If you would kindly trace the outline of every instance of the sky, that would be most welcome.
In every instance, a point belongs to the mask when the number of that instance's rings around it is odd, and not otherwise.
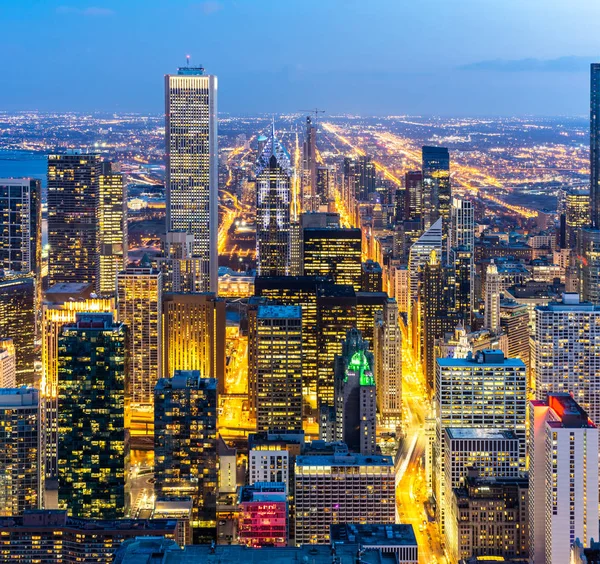
[[[477,116],[516,115],[586,115],[589,111],[589,62],[600,61],[600,0],[86,0],[0,0],[0,110],[163,112],[163,76],[184,64],[186,54],[219,78],[219,112],[231,115],[294,112],[319,106],[329,114]]]

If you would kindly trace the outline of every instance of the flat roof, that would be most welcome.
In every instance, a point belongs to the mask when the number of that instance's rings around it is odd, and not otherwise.
[[[451,427],[445,429],[446,434],[452,439],[462,440],[463,439],[478,439],[509,440],[519,440],[519,439],[513,430],[495,429],[468,428]]]
[[[288,318],[297,319],[301,319],[302,315],[302,309],[300,306],[288,305],[259,305],[257,314],[257,318],[272,318],[283,319]]]
[[[339,453],[330,455],[301,455],[296,458],[296,466],[393,466],[392,456],[383,455],[364,455],[352,453]]]
[[[334,524],[330,525],[330,536],[332,544],[335,543],[357,543],[365,547],[376,546],[417,546],[417,543],[414,531],[413,526],[409,524],[351,524]]]

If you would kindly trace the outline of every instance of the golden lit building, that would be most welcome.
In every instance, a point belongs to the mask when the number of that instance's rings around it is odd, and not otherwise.
[[[86,312],[115,313],[115,300],[110,298],[91,298],[91,285],[73,283],[56,285],[45,293],[45,300],[42,306],[42,382],[40,390],[45,402],[45,445],[46,453],[45,460],[47,477],[57,477],[57,453],[58,431],[57,421],[58,399],[58,340],[63,326],[75,322],[77,313]]]
[[[256,380],[256,405],[257,431],[275,432],[280,431],[302,431],[302,310],[300,306],[263,305],[258,307],[256,319],[256,337],[252,340],[257,349],[256,354],[257,369]]]
[[[162,374],[171,376],[178,370],[198,370],[202,378],[216,378],[219,384],[223,386],[225,371],[225,334],[226,320],[225,301],[220,300],[212,293],[183,294],[179,293],[164,293],[162,303],[163,355]]]
[[[162,373],[161,367],[162,359],[162,314],[161,310],[162,296],[162,273],[152,268],[147,257],[144,257],[137,266],[131,266],[117,275],[117,305],[118,319],[128,327],[129,333],[128,358],[128,372],[129,382],[128,391],[133,411],[145,405],[144,410],[153,405],[154,388]]]
[[[362,272],[361,253],[362,235],[360,229],[324,228],[305,228],[303,231],[302,252],[301,262],[305,275],[318,276],[332,276],[335,284],[348,285],[353,287],[355,291],[360,291],[362,286]]]
[[[114,295],[116,291],[116,284],[117,274],[127,266],[127,212],[126,191],[123,175],[112,171],[110,163],[102,163],[102,173],[99,178],[98,203],[98,234],[99,254],[97,284],[97,288],[100,295]]]

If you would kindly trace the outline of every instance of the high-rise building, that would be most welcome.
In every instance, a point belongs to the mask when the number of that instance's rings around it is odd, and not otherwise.
[[[128,403],[126,391],[127,371],[126,357],[127,341],[127,329],[122,322],[114,322],[113,313],[77,313],[75,323],[64,325],[58,344],[58,448],[59,506],[73,516],[87,518],[121,518],[128,514],[130,504],[129,481],[129,438]]]
[[[450,166],[449,149],[441,147],[423,146],[422,151],[422,224],[424,230],[428,230],[440,217],[443,221],[444,242],[449,230],[451,199]]]
[[[474,251],[474,211],[472,201],[453,196],[450,211],[450,230],[449,247],[466,247],[469,251]]]
[[[317,327],[318,335],[317,342],[318,396],[319,406],[334,408],[335,404],[334,397],[334,358],[342,352],[342,342],[348,330],[356,326],[357,312],[357,302],[356,295],[352,287],[347,285],[323,284],[317,290]]]
[[[317,415],[317,395],[318,379],[317,375],[318,341],[319,331],[317,321],[317,288],[325,279],[312,276],[285,276],[281,277],[257,277],[255,283],[255,292],[257,297],[264,298],[281,305],[302,306],[302,364],[303,396],[305,404],[305,418],[316,421]],[[251,361],[254,348],[250,347],[249,352],[249,389],[252,390],[252,368],[256,363]]]
[[[527,477],[511,478],[485,478],[474,475],[468,475],[460,487],[454,488],[449,505],[446,526],[446,548],[452,562],[469,562],[471,557],[482,557],[483,562],[494,561],[502,562],[501,557],[511,561],[513,557],[527,558],[529,545],[528,516],[529,487]]]
[[[244,486],[240,490],[239,501],[238,536],[240,544],[255,548],[266,546],[286,547],[288,539],[288,507],[285,483],[256,482],[252,485]]]
[[[0,339],[0,388],[16,388],[16,365],[15,348],[13,340],[10,338]]]
[[[69,283],[56,285],[48,289],[45,293],[42,308],[42,383],[40,387],[44,403],[44,419],[46,477],[56,478],[57,474],[58,424],[57,418],[58,406],[58,343],[62,330],[63,325],[75,323],[77,313],[85,312],[116,313],[114,298],[92,298],[92,284]]]
[[[305,455],[296,457],[295,470],[295,491],[296,513],[295,536],[296,544],[324,544],[330,541],[330,524],[345,523],[393,524],[395,520],[395,475],[393,462],[391,456],[373,455],[367,456],[346,453],[327,455]]]
[[[49,246],[48,267],[48,286],[63,282],[96,283],[98,266],[98,201],[99,179],[101,172],[101,163],[99,155],[84,153],[80,151],[71,151],[66,154],[48,155],[48,242]]]
[[[266,444],[261,444],[249,450],[248,480],[251,485],[257,482],[279,482],[284,483],[287,489],[290,484],[290,460],[293,460],[288,451],[284,445]]]
[[[193,254],[200,262],[201,277],[199,291],[217,292],[218,276],[217,238],[218,234],[218,164],[217,103],[217,76],[204,74],[204,67],[179,67],[177,75],[165,75],[166,183],[167,231],[184,231],[194,235]]]
[[[193,293],[202,291],[202,259],[193,257],[194,245],[194,235],[183,231],[173,232],[166,232],[163,256],[157,257],[157,264],[163,275],[163,291],[170,292]]]
[[[128,394],[133,408],[143,405],[152,405],[154,397],[154,387],[161,376],[162,350],[162,316],[161,312],[162,294],[162,273],[152,268],[146,256],[137,266],[131,266],[117,275],[117,305],[118,319],[128,327],[129,333],[128,356],[127,360],[129,381]]]
[[[365,262],[362,263],[362,278],[361,291],[366,292],[382,292],[383,288],[383,271],[379,263],[369,259]]]
[[[361,252],[362,238],[361,230],[356,228],[307,228],[303,230],[302,253],[302,262],[305,276],[331,276],[336,284],[352,285],[356,292],[361,290],[362,280]]]
[[[41,233],[41,181],[22,177],[21,179],[0,179],[0,270],[12,271],[23,274],[34,273],[39,285],[41,272],[41,252],[42,248]]]
[[[0,388],[0,476],[0,516],[22,515],[25,510],[42,508],[43,504],[44,481],[42,439],[42,409],[38,390],[31,388],[22,387],[20,388]]]
[[[333,190],[335,186],[335,167],[329,166],[319,166],[316,171],[317,185],[316,191],[320,204],[326,204],[331,199],[333,199]]]
[[[452,275],[454,288],[452,289],[453,299],[453,310],[459,319],[460,319],[467,325],[471,325],[472,317],[472,305],[474,302],[474,268],[473,257],[474,253],[465,246],[459,246],[451,249],[449,257],[449,265],[452,270]]]
[[[306,122],[306,131],[303,146],[302,172],[303,184],[303,201],[305,202],[302,207],[314,211],[318,210],[317,179],[317,154],[316,156],[317,147],[316,143],[317,131],[316,125],[312,123],[311,117],[307,115]]]
[[[507,337],[508,347],[508,358],[520,358],[524,362],[529,376],[530,370],[530,352],[529,313],[526,305],[520,304],[513,300],[503,299],[500,303],[500,326]]]
[[[579,275],[582,298],[585,301],[590,302],[596,305],[600,305],[600,229],[581,229],[578,234]]]
[[[535,334],[532,349],[532,361],[536,399],[543,401],[548,393],[571,393],[578,404],[588,413],[593,421],[600,417],[600,398],[597,390],[600,373],[600,307],[587,302],[580,302],[578,294],[563,294],[562,302],[554,302],[536,308]]]
[[[35,276],[27,274],[0,276],[0,339],[11,338],[15,348],[16,370],[16,385],[34,385],[36,380],[35,371],[36,349],[35,351],[36,318],[35,307],[36,287]]]
[[[492,259],[491,263],[487,267],[485,282],[485,292],[484,301],[485,305],[484,316],[484,327],[495,332],[499,329],[500,325],[501,278],[497,267]]]
[[[273,123],[271,136],[258,158],[256,168],[256,235],[257,275],[262,276],[284,276],[290,274],[291,262],[291,183],[292,175],[291,158],[288,152],[276,136]]]
[[[382,312],[389,298],[385,292],[356,292],[356,327],[361,333],[365,340],[372,344],[374,342],[375,328],[375,321],[376,315]]]
[[[99,255],[97,279],[97,288],[100,295],[105,296],[115,295],[116,289],[117,274],[127,267],[127,249],[128,245],[127,232],[127,206],[126,187],[123,175],[117,172],[113,172],[111,163],[104,162],[101,166],[101,175],[99,176],[97,208],[98,224],[98,241]]]
[[[584,409],[567,393],[550,393],[545,400],[532,400],[529,406],[529,442],[528,447],[529,463],[530,499],[529,506],[530,562],[537,564],[562,564],[570,561],[570,548],[577,538],[587,547],[598,533],[598,430]]]
[[[374,360],[373,354],[368,351],[369,343],[364,340],[360,332],[356,329],[352,329],[347,332],[346,337],[342,344],[342,350],[335,360],[335,427],[334,440],[343,441],[351,451],[366,455],[376,454],[376,391],[375,380],[373,372]]]
[[[159,379],[155,389],[154,436],[156,492],[158,497],[179,496],[190,496],[193,502],[192,523],[196,540],[214,536],[216,515],[217,467],[217,384],[214,378],[202,378],[199,371],[176,371],[172,378]]]
[[[591,226],[592,229],[600,229],[600,63],[591,63],[590,96],[590,192]]]
[[[224,385],[225,373],[225,330],[226,322],[225,301],[219,299],[212,293],[164,293],[162,301],[162,334],[163,338],[162,349],[163,356],[162,365],[162,375],[170,375],[179,370],[198,370],[203,378],[215,378],[220,387]]]
[[[559,202],[558,206],[559,220],[559,245],[561,249],[573,249],[576,247],[578,231],[590,225],[590,194],[589,190],[572,190],[561,190],[559,193]]]
[[[300,306],[259,305],[256,317],[256,335],[252,340],[256,350],[256,408],[257,430],[271,432],[302,431],[302,310]]]
[[[356,179],[357,185],[356,198],[360,201],[369,201],[369,195],[375,193],[376,189],[376,171],[375,166],[370,155],[362,155],[357,158],[355,162],[356,172]]]
[[[520,441],[519,456],[519,465],[521,470],[525,470],[525,438],[527,378],[525,365],[521,360],[506,358],[500,350],[484,350],[464,359],[438,358],[434,403],[436,414],[436,432],[434,442],[434,493],[436,497],[440,524],[443,530],[448,502],[445,485],[445,464],[444,435],[445,429],[452,427],[484,429],[509,429],[515,432]]]
[[[422,211],[422,203],[423,175],[421,171],[408,171],[405,175],[405,195],[403,219],[405,221],[421,221]]]
[[[375,318],[374,352],[375,364],[374,368],[377,396],[377,405],[383,427],[396,429],[402,424],[402,335],[399,323],[399,315],[397,303],[393,298],[389,298],[384,305],[383,311],[377,314]]]

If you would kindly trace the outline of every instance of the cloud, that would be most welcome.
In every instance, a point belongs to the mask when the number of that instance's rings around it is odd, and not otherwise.
[[[471,71],[515,72],[579,72],[588,71],[590,63],[594,61],[594,57],[570,56],[558,57],[560,58],[550,59],[529,58],[510,60],[505,59],[485,60],[471,63],[459,66],[458,70]]]
[[[205,15],[210,15],[215,13],[223,9],[223,4],[217,1],[213,0],[208,0],[194,4],[193,3],[193,7],[200,9]]]
[[[85,8],[79,8],[72,6],[66,6],[64,5],[57,7],[56,12],[60,14],[72,14],[84,16],[89,16],[93,17],[102,16],[111,16],[116,13],[111,9],[94,6],[89,7]]]

